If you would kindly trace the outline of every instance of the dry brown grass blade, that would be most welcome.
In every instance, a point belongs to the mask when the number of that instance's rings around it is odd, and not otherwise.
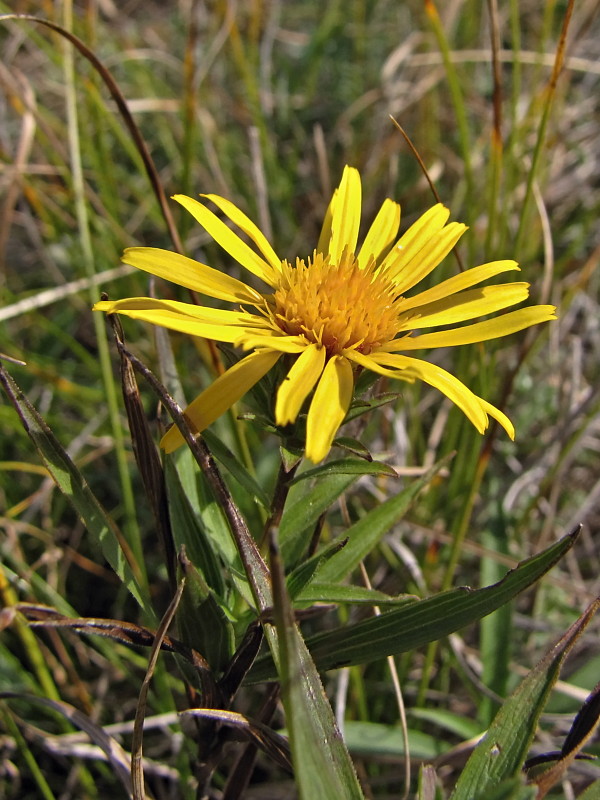
[[[127,646],[149,647],[153,646],[157,634],[149,629],[132,623],[114,619],[92,618],[73,618],[64,616],[51,607],[26,603],[21,603],[11,607],[10,614],[6,608],[0,620],[0,629],[11,623],[15,612],[21,613],[29,623],[31,627],[64,628],[91,635],[99,635],[119,642]],[[216,706],[220,695],[215,683],[209,665],[200,653],[177,639],[164,634],[161,640],[161,649],[179,655],[191,664],[198,672],[207,704],[214,702]]]

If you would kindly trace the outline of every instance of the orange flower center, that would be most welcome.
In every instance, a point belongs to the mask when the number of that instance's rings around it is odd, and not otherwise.
[[[345,250],[338,264],[330,264],[328,256],[315,252],[307,264],[299,258],[294,268],[284,260],[280,283],[274,294],[273,322],[289,335],[302,335],[312,342],[322,344],[327,350],[329,356],[340,354],[344,349],[355,349],[366,354],[394,338],[398,331],[398,302],[401,298],[391,281],[376,271],[374,261],[361,270],[354,254]]]

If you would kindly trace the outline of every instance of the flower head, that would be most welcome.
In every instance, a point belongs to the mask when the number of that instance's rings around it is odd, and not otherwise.
[[[400,205],[387,198],[358,249],[357,245],[361,211],[361,183],[358,171],[348,166],[331,200],[317,249],[292,263],[279,258],[259,228],[231,202],[217,195],[204,195],[255,245],[251,247],[202,202],[179,194],[175,198],[233,258],[270,288],[264,293],[226,274],[184,256],[162,249],[133,247],[125,251],[123,262],[188,288],[234,305],[233,311],[142,297],[96,303],[93,309],[122,314],[186,333],[232,344],[250,352],[205,389],[186,410],[187,419],[201,432],[223,414],[286,355],[291,364],[277,391],[274,416],[278,425],[294,423],[308,399],[305,456],[317,463],[326,456],[351,404],[356,374],[363,368],[391,378],[412,381],[419,379],[439,389],[459,407],[482,434],[493,416],[513,439],[514,427],[502,412],[478,396],[449,372],[430,362],[407,355],[411,351],[473,343],[501,337],[555,317],[555,307],[546,305],[531,306],[457,328],[455,325],[505,309],[527,299],[528,284],[519,282],[480,286],[485,281],[501,273],[519,269],[515,261],[496,261],[472,268],[419,293],[410,291],[443,260],[467,228],[462,224],[448,221],[449,211],[439,203],[427,211],[396,241],[400,220]],[[172,426],[160,444],[169,453],[184,442],[177,428]]]

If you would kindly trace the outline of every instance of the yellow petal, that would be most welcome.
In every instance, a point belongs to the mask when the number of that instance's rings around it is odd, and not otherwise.
[[[265,236],[255,223],[233,203],[225,198],[218,195],[210,194],[200,195],[210,200],[228,216],[231,221],[235,224],[254,242],[265,258],[277,273],[281,271],[281,260],[277,255]]]
[[[397,291],[402,294],[413,287],[429,274],[446,256],[454,246],[467,228],[464,224],[454,222],[449,224],[427,239],[423,238],[415,243],[416,252],[411,252],[410,256],[405,255],[394,263],[388,270],[389,277],[395,282]]]
[[[484,432],[488,425],[487,415],[483,408],[481,399],[452,374],[432,363],[417,359],[395,354],[375,353],[370,356],[365,356],[356,352],[346,353],[348,358],[375,372],[392,378],[413,380],[418,379],[436,388],[444,394],[463,411],[480,433]]]
[[[400,316],[398,326],[399,330],[433,327],[441,325],[449,325],[493,313],[523,301],[528,297],[529,284],[521,282],[473,289],[418,307]]]
[[[245,313],[194,306],[190,304],[157,300],[150,298],[127,298],[116,301],[102,301],[95,304],[92,310],[110,313],[118,313],[129,317],[190,335],[233,343],[238,339],[242,330],[248,328],[254,321],[258,327],[265,324],[263,318]]]
[[[350,252],[355,253],[360,223],[361,207],[361,183],[358,171],[352,167],[346,166],[333,204],[331,226],[331,238],[328,251],[332,262],[338,262],[343,252],[346,247]]]
[[[497,420],[499,424],[503,427],[508,434],[511,440],[515,440],[515,430],[513,425],[509,418],[499,409],[481,398],[480,401],[484,410],[488,415]]]
[[[394,270],[397,263],[411,258],[423,247],[424,243],[443,228],[450,214],[449,210],[441,204],[436,204],[415,221],[402,236],[383,262],[381,268]]]
[[[538,305],[521,309],[481,322],[456,329],[400,338],[382,346],[379,351],[397,352],[420,349],[463,345],[490,340],[503,337],[540,323],[556,319],[555,307],[550,305]]]
[[[387,198],[383,204],[368,232],[360,249],[357,259],[360,268],[364,269],[372,259],[377,262],[394,240],[397,234],[400,223],[400,205]]]
[[[189,405],[184,412],[191,429],[200,432],[206,428],[246,394],[274,365],[280,356],[279,353],[260,351],[251,354],[243,359],[218,378]],[[160,446],[168,453],[172,452],[185,442],[178,428],[174,424],[161,439]]]
[[[111,301],[99,301],[93,307],[93,311],[103,311],[107,313],[121,313],[141,311],[163,311],[186,317],[191,317],[203,322],[231,325],[244,325],[249,327],[253,323],[264,325],[264,318],[244,311],[234,311],[196,305],[189,303],[144,297],[132,297]]]
[[[325,458],[329,451],[336,433],[346,415],[352,399],[354,383],[352,366],[347,359],[342,356],[335,356],[328,361],[319,381],[309,409],[307,421],[306,457],[316,464]]]
[[[254,330],[246,330],[242,331],[238,331],[238,337],[235,344],[245,350],[265,348],[275,350],[281,353],[288,353],[292,354],[299,353],[305,350],[307,346],[307,342],[302,336],[291,336],[270,334],[270,331],[265,331],[265,335],[257,335]]]
[[[439,300],[466,289],[504,272],[512,270],[520,271],[516,261],[509,260],[491,262],[465,271],[437,284],[433,287],[408,298],[402,299],[402,311]]]
[[[271,286],[276,286],[276,274],[272,266],[263,259],[245,242],[212,212],[197,200],[183,195],[176,195],[172,198],[186,208],[218,244],[244,267]]]
[[[174,283],[215,298],[232,302],[249,303],[261,302],[262,296],[257,291],[238,280],[208,266],[179,254],[157,248],[143,247],[133,247],[125,250],[121,261],[125,263]]]
[[[320,233],[316,250],[317,253],[327,254],[331,237],[331,226],[333,214],[333,208],[337,199],[338,189],[336,188],[328,205],[324,218],[323,224]]]
[[[326,354],[325,348],[317,344],[310,344],[299,356],[278,389],[275,409],[276,421],[279,426],[294,422],[306,398],[312,390],[316,382],[322,373]]]

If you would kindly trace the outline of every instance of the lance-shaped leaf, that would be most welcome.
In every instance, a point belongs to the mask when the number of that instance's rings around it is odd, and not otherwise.
[[[319,671],[364,663],[408,651],[444,637],[485,616],[500,607],[539,579],[571,548],[579,531],[578,527],[575,531],[539,554],[523,562],[496,584],[477,590],[461,588],[442,593],[426,599],[406,603],[399,608],[355,624],[327,631],[309,638],[307,643]],[[261,657],[248,675],[251,682],[275,679],[275,671],[269,657]]]

